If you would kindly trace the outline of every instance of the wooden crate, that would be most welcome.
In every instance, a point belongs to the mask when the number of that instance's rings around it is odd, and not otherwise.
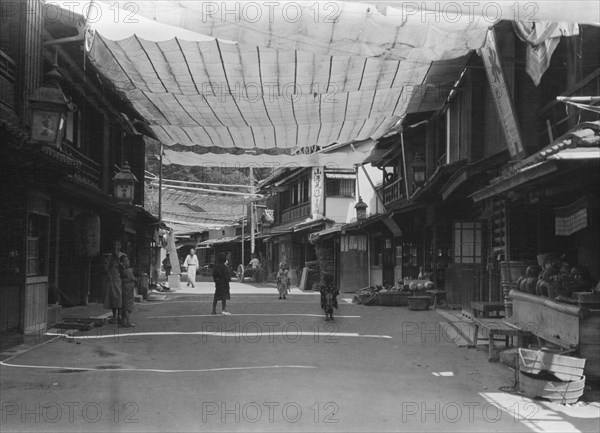
[[[382,306],[408,306],[408,300],[409,294],[397,291],[390,291],[388,292],[379,292],[377,295],[377,305]]]

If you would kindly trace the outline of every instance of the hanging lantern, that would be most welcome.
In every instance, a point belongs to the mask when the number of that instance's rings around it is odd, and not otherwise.
[[[417,186],[421,186],[425,183],[426,177],[426,162],[422,158],[420,153],[416,153],[414,161],[412,163],[412,167],[414,182]]]
[[[363,202],[361,197],[359,197],[359,199],[356,205],[355,205],[357,221],[361,221],[365,219],[366,219],[366,210],[368,206],[367,204]]]
[[[45,76],[47,83],[43,86],[36,89],[31,96],[27,97],[31,113],[31,139],[36,142],[51,145],[57,147],[61,146],[66,119],[67,111],[75,111],[74,105],[70,104],[59,86],[59,82],[62,78],[55,64],[52,70]]]
[[[122,167],[120,172],[113,178],[114,192],[114,197],[120,202],[132,204],[134,197],[134,187],[138,180],[132,172],[131,174],[130,166],[126,160]]]
[[[92,212],[84,212],[77,215],[74,224],[76,247],[76,253],[78,256],[88,258],[98,256],[100,252],[101,232],[100,217],[96,214]]]

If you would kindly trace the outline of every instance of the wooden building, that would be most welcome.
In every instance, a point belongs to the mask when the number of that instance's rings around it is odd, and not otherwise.
[[[600,277],[598,269],[597,220],[589,219],[585,230],[559,241],[554,234],[553,207],[570,207],[572,212],[580,211],[581,200],[587,200],[583,206],[594,215],[594,191],[598,192],[597,157],[586,143],[577,145],[573,136],[594,136],[596,124],[582,122],[599,120],[599,113],[572,106],[566,107],[556,97],[598,95],[600,89],[599,28],[592,26],[578,26],[576,36],[559,38],[548,68],[535,85],[527,69],[529,47],[518,36],[512,23],[503,21],[494,26],[480,55],[473,54],[465,60],[458,75],[447,72],[447,83],[429,96],[425,95],[419,109],[407,115],[398,131],[379,141],[366,162],[378,167],[383,171],[383,185],[378,189],[388,218],[365,223],[361,229],[370,233],[368,240],[371,256],[364,262],[363,273],[372,271],[378,254],[382,254],[382,280],[370,277],[370,284],[396,283],[400,277],[416,278],[420,268],[433,273],[438,287],[447,290],[449,303],[471,315],[471,301],[502,301],[500,262],[508,260],[535,260],[536,254],[558,247],[585,261],[596,279]],[[556,150],[565,146],[586,148],[577,157],[569,156],[569,161],[557,162]],[[369,227],[391,218],[400,230],[380,230]]]
[[[83,56],[85,39],[82,16],[67,11],[57,16],[46,13],[47,4],[39,0],[26,0],[20,3],[1,0],[2,26],[0,42],[0,88],[1,130],[0,162],[2,181],[0,185],[1,216],[3,228],[0,238],[0,327],[1,333],[34,334],[44,332],[48,321],[61,306],[79,305],[103,299],[103,253],[109,252],[112,239],[120,239],[137,272],[148,272],[150,264],[150,241],[155,238],[157,219],[143,209],[144,141],[133,126],[134,114],[114,88],[101,81]],[[52,140],[39,141],[37,133],[50,134],[38,126],[52,128],[52,112],[38,124],[34,108],[36,98],[49,91],[62,93],[66,108]],[[113,195],[113,178],[127,165],[139,182],[134,185],[133,200],[118,202]]]

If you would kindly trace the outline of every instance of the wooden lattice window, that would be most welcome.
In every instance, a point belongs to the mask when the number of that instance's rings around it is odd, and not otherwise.
[[[329,197],[335,196],[342,197],[355,197],[355,189],[356,179],[326,179],[326,195]]]
[[[454,262],[457,263],[470,264],[481,263],[482,245],[482,224],[478,222],[454,222]]]

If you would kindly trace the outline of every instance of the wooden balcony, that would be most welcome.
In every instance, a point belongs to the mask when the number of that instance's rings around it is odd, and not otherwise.
[[[401,177],[390,184],[383,187],[383,195],[384,205],[387,205],[404,197],[403,191],[404,183]]]
[[[578,108],[559,101],[555,100],[543,106],[540,112],[540,117],[543,123],[540,138],[540,146],[545,146],[567,132],[579,123],[587,121],[596,121],[600,119],[600,114]],[[600,92],[600,69],[598,69],[570,88],[560,96],[570,97],[581,96],[597,96]]]
[[[281,223],[285,223],[291,221],[299,219],[306,218],[311,215],[311,203],[310,202],[303,204],[289,208],[281,212]]]
[[[101,189],[100,181],[101,169],[99,164],[82,153],[72,146],[68,144],[63,143],[63,148],[66,153],[81,163],[80,168],[75,173],[74,177],[78,180],[82,182]]]

